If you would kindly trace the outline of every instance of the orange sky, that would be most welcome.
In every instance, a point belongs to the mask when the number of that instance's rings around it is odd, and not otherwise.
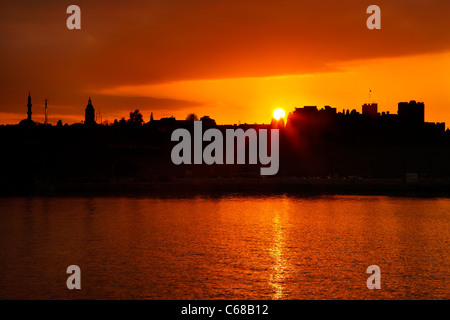
[[[53,124],[59,119],[71,123],[83,120],[84,110],[90,95],[96,111],[101,110],[104,120],[120,119],[136,108],[141,109],[147,122],[152,111],[156,118],[172,115],[183,119],[188,112],[195,112],[200,116],[209,115],[219,123],[256,122],[269,122],[273,109],[280,107],[288,112],[303,105],[331,105],[340,111],[345,108],[361,110],[361,105],[368,101],[369,88],[381,111],[396,112],[398,101],[420,100],[426,103],[426,121],[450,121],[450,4],[447,0],[348,1],[316,0],[265,0],[243,1],[179,0],[89,1],[85,0],[71,1],[2,1],[0,10],[0,123],[16,123],[26,117],[26,102],[29,89],[33,99],[33,119],[42,122],[44,99],[49,96],[49,119]],[[82,13],[82,30],[69,31],[66,27],[66,8],[71,4],[80,5]],[[382,14],[382,30],[366,29],[366,8],[372,4],[380,5]]]

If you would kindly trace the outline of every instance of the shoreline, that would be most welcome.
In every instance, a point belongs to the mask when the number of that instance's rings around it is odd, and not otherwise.
[[[341,195],[372,195],[430,197],[450,197],[450,179],[420,179],[416,182],[406,182],[402,179],[379,179],[357,178],[341,179],[319,178],[257,177],[259,178],[177,178],[164,181],[142,182],[134,181],[94,182],[65,182],[53,183],[45,182],[23,183],[0,183],[0,197],[21,196],[130,196],[137,195],[144,196],[186,198],[200,196],[241,195],[256,195],[265,196],[286,194],[296,196]]]

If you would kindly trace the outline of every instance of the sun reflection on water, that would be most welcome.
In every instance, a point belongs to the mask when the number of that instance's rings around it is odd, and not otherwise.
[[[274,264],[272,268],[272,272],[270,276],[269,284],[273,287],[275,291],[272,298],[273,300],[283,299],[285,288],[286,272],[288,268],[288,264],[285,255],[286,255],[285,250],[286,246],[285,245],[284,235],[283,224],[280,218],[280,212],[276,210],[275,215],[273,222],[273,245],[270,250],[270,254],[274,260]]]

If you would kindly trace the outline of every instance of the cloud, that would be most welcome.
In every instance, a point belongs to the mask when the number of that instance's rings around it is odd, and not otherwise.
[[[30,90],[67,99],[65,104],[75,106],[72,101],[91,91],[120,86],[166,83],[177,81],[304,74],[335,71],[337,64],[347,61],[438,52],[450,50],[450,22],[448,18],[450,2],[445,0],[390,1],[376,0],[382,11],[382,30],[370,30],[366,28],[366,8],[373,3],[368,1],[332,0],[303,1],[297,0],[261,0],[237,1],[186,0],[119,1],[115,0],[77,1],[82,13],[82,29],[70,31],[66,28],[66,8],[72,2],[48,0],[32,1],[2,1],[0,8],[0,112],[19,107],[23,94]]]

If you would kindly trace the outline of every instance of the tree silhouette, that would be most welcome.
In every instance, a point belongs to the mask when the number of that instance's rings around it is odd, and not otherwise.
[[[142,126],[143,122],[143,117],[139,110],[137,108],[134,112],[130,112],[130,118],[128,121],[130,124],[138,126]]]
[[[189,121],[196,121],[198,120],[198,116],[194,113],[190,113],[186,116],[186,120]]]
[[[216,126],[216,121],[208,116],[207,117],[206,115],[201,118],[200,117],[200,121],[202,121],[205,126],[207,126],[211,127]]]

